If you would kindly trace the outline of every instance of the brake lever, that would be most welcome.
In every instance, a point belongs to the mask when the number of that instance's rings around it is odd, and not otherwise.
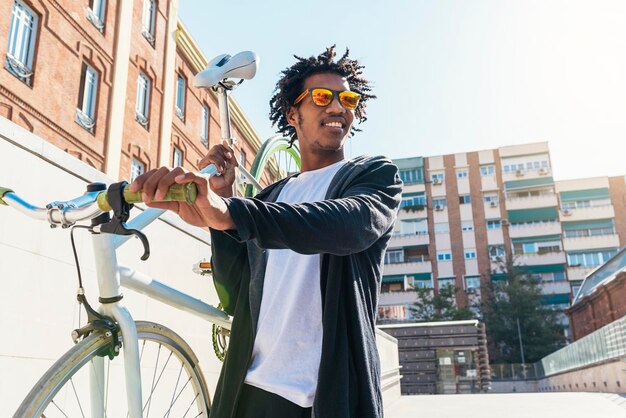
[[[113,211],[114,215],[110,222],[100,225],[100,232],[108,233],[118,235],[135,235],[142,243],[144,250],[141,260],[146,261],[150,255],[150,247],[147,237],[140,231],[135,229],[131,229],[126,226],[126,222],[129,218],[133,205],[126,202],[123,195],[124,190],[129,183],[123,181],[118,183],[114,183],[110,185],[107,191],[107,197],[109,204]]]

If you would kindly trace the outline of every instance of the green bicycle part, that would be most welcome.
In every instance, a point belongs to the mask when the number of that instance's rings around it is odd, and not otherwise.
[[[250,172],[255,179],[260,180],[267,166],[276,153],[283,151],[287,152],[295,162],[298,169],[301,167],[301,160],[299,150],[296,144],[290,145],[290,139],[282,136],[274,136],[265,141],[259,150],[252,164]],[[245,197],[253,197],[255,193],[255,187],[250,184],[246,186]]]
[[[2,187],[0,187],[0,204],[5,205],[9,205],[1,198],[3,198],[5,194],[10,192],[14,192],[13,190],[8,188]]]
[[[177,201],[192,204],[195,202],[197,195],[197,187],[195,183],[186,183],[182,184],[175,184],[170,187],[164,198],[158,201],[164,202]],[[129,203],[138,203],[142,202],[141,191],[130,192],[127,187],[124,191],[124,199]],[[99,208],[103,211],[107,212],[111,210],[108,200],[106,192],[103,192],[98,195],[97,200]]]
[[[218,359],[223,362],[225,358],[226,353],[228,344],[225,339],[223,341],[227,343],[224,346],[220,340],[220,335],[223,331],[223,328],[213,323],[212,328],[212,342],[214,351]],[[223,310],[221,302],[217,307],[218,309]]]

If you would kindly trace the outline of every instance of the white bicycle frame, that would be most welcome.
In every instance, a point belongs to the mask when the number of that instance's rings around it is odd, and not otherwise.
[[[171,306],[182,310],[225,328],[230,329],[231,321],[227,314],[206,303],[128,267],[117,265],[116,249],[126,241],[109,234],[93,234],[93,242],[96,264],[96,272],[100,297],[106,298],[115,297],[121,294],[121,287],[125,287]],[[99,312],[114,319],[119,325],[123,339],[122,353],[124,362],[127,398],[130,417],[142,418],[142,393],[137,332],[133,318],[127,308],[120,302],[100,305]],[[104,418],[103,395],[99,389],[104,385],[104,360],[101,356],[94,360],[95,373],[90,374],[90,388],[93,417]],[[147,210],[128,224],[130,228],[140,229],[156,219],[156,211]]]

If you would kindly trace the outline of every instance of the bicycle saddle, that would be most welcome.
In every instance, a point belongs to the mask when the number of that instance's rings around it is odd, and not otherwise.
[[[193,80],[193,86],[197,88],[209,88],[214,86],[224,79],[230,78],[237,79],[251,79],[255,76],[260,58],[257,54],[251,51],[244,51],[232,56],[225,54],[219,55],[213,59],[208,63],[207,68],[197,74]]]

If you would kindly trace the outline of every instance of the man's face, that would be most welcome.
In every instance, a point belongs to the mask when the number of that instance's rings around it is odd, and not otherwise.
[[[320,107],[314,104],[309,93],[305,99],[296,106],[291,108],[287,115],[288,121],[296,130],[301,151],[317,153],[334,152],[342,150],[354,119],[354,110],[346,110],[340,103],[337,96],[327,107]],[[305,79],[303,90],[316,87],[326,88],[337,91],[351,90],[345,78],[337,74],[331,73],[314,74]]]

